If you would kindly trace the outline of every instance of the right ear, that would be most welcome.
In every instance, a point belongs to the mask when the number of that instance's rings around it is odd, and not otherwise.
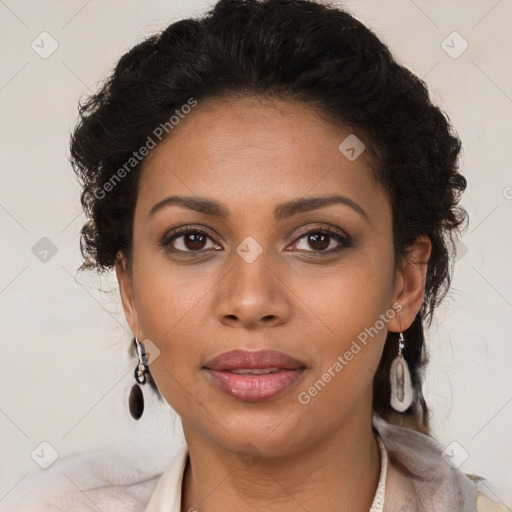
[[[126,320],[133,334],[140,339],[140,325],[133,288],[131,273],[125,256],[120,254],[116,259],[115,268],[121,299]]]

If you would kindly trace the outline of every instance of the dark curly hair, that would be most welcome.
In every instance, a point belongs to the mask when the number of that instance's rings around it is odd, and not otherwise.
[[[144,159],[133,161],[137,150],[145,145],[157,127],[169,122],[169,117],[193,99],[263,96],[299,101],[311,107],[335,126],[347,128],[368,140],[373,174],[387,193],[392,207],[395,257],[405,257],[408,245],[420,235],[427,235],[432,243],[423,304],[414,323],[405,333],[407,342],[404,354],[411,368],[416,399],[404,414],[394,413],[389,404],[389,368],[397,347],[397,334],[389,333],[374,381],[374,411],[389,421],[428,432],[427,408],[421,390],[421,370],[426,361],[424,346],[423,323],[432,321],[431,315],[449,287],[454,236],[465,221],[467,214],[457,203],[467,184],[457,167],[460,142],[442,111],[431,102],[426,84],[394,59],[389,50],[371,30],[339,7],[307,0],[221,0],[207,13],[199,19],[184,19],[149,37],[122,56],[112,73],[97,92],[79,104],[79,119],[71,138],[71,163],[83,186],[81,201],[88,220],[81,231],[82,269],[96,268],[99,272],[112,269],[120,253],[129,258],[131,251],[133,219],[139,178]]]

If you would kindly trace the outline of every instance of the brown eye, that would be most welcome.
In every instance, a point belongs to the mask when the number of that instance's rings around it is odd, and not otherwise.
[[[329,229],[317,229],[319,228],[307,231],[299,237],[295,243],[295,247],[299,250],[312,253],[323,253],[330,254],[338,251],[350,246],[350,240],[347,236]]]
[[[190,250],[195,250],[204,248],[205,243],[207,238],[205,235],[198,233],[190,233],[192,234],[183,235],[183,243],[186,248]]]
[[[165,247],[175,253],[179,253],[210,252],[206,249],[219,249],[221,247],[213,241],[212,237],[205,233],[196,229],[185,228],[179,229],[165,236],[161,242],[162,247]],[[210,241],[210,247],[207,246]]]
[[[321,233],[316,234],[308,235],[308,242],[312,248],[318,250],[322,250],[326,249],[329,245],[331,236]]]

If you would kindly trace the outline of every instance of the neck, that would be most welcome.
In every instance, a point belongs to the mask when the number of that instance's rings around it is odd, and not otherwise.
[[[197,510],[204,512],[213,512],[229,510],[259,511],[318,510],[325,512],[344,510],[355,512],[368,512],[375,494],[380,473],[380,452],[372,429],[371,416],[364,424],[359,421],[348,423],[328,437],[285,456],[275,457],[250,454],[248,450],[243,456],[212,442],[211,438],[205,438],[184,423],[184,430],[191,460],[187,466],[184,477],[182,499],[182,511]]]

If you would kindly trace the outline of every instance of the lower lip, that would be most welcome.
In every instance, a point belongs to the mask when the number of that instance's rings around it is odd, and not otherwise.
[[[257,402],[271,399],[281,394],[296,383],[305,369],[282,369],[277,372],[268,374],[251,375],[243,374],[236,374],[226,370],[221,371],[206,369],[214,385],[224,393],[240,401],[251,402]]]

